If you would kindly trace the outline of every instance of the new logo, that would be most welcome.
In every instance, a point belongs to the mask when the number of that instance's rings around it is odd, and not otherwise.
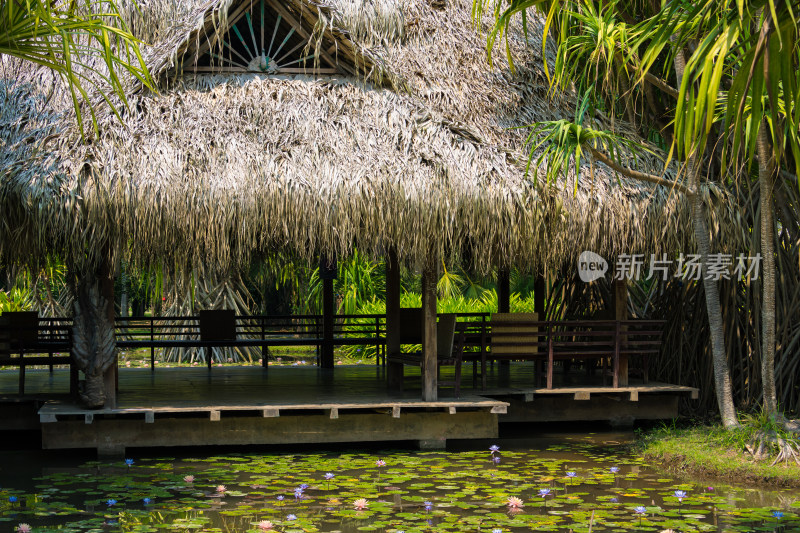
[[[580,279],[586,283],[594,281],[604,276],[608,269],[608,263],[602,256],[590,251],[583,251],[578,258],[578,271]]]

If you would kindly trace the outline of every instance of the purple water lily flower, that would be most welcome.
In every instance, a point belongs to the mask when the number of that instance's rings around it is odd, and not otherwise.
[[[549,488],[543,488],[538,491],[539,496],[544,498],[546,497],[551,493],[551,489]]]
[[[19,499],[15,496],[9,496],[8,499],[9,502],[12,503],[12,504],[17,502],[18,500]]]
[[[426,511],[431,511],[433,506],[432,502],[428,501],[425,501],[424,503],[424,507]]]
[[[289,514],[288,516],[287,514],[286,520],[291,521],[296,520],[297,518],[297,516],[293,514]]]
[[[148,497],[146,497],[142,499],[144,505],[149,505],[151,503],[151,499]]]
[[[107,506],[110,507],[111,507],[117,504],[117,500],[113,499],[108,499],[106,502]]]
[[[124,461],[126,465],[127,466],[129,467],[133,465],[134,464],[134,460],[132,459],[125,459]]]
[[[784,513],[780,511],[773,511],[772,514],[773,517],[779,520],[784,516]]]
[[[577,473],[573,471],[571,471],[566,473],[566,477],[571,478],[577,477]]]
[[[299,486],[300,489],[305,490],[311,485],[304,483]]]
[[[674,497],[675,497],[680,501],[678,502],[682,502],[682,499],[686,497],[687,496],[687,492],[682,490],[678,490],[674,491]]]
[[[330,480],[334,478],[335,476],[334,474],[329,472],[324,475],[324,477],[326,480]]]
[[[493,454],[499,452],[500,449],[498,445],[492,445],[489,447],[490,453],[492,453]]]
[[[615,474],[619,472],[620,468],[616,466],[612,466],[614,467],[610,467],[609,471],[613,474]]]
[[[611,497],[609,501],[613,503],[618,503],[619,501],[617,497]]]
[[[492,533],[502,533],[502,529],[498,528],[494,528],[492,531]]]
[[[376,461],[376,466],[379,467],[383,467],[387,464],[386,463],[384,460],[380,459]]]
[[[647,511],[646,507],[644,506],[638,506],[634,508],[635,513],[639,514],[640,515],[644,515]]]

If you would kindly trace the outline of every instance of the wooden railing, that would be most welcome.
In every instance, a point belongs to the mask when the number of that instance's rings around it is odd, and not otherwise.
[[[241,315],[235,317],[235,337],[211,341],[202,339],[199,316],[157,317],[116,317],[115,330],[118,346],[122,348],[151,348],[151,367],[155,348],[190,347],[220,347],[225,346],[260,347],[265,354],[271,346],[311,346],[319,348],[327,342],[323,337],[322,315]],[[384,315],[371,314],[367,315],[336,315],[331,343],[335,346],[356,345],[374,346],[380,357],[384,352],[386,328]],[[267,358],[262,356],[262,365],[267,366]],[[211,359],[206,358],[210,367]]]
[[[69,365],[71,373],[70,378],[70,389],[73,393],[77,388],[78,375],[70,354],[72,345],[72,320],[63,318],[39,318],[32,312],[0,316],[0,366],[11,366],[19,368],[19,395],[24,394],[26,367],[36,365],[48,366],[51,373],[56,365]],[[32,356],[26,354],[47,354],[47,356]]]
[[[643,379],[648,380],[648,359],[659,352],[664,321],[648,320],[607,321],[599,320],[537,321],[513,321],[491,320],[489,313],[464,313],[458,315],[457,331],[462,361],[472,361],[476,367],[475,376],[480,376],[485,389],[487,362],[510,360],[530,360],[547,362],[547,387],[552,388],[553,363],[558,360],[586,359],[595,358],[610,362],[613,373],[613,386],[618,387],[620,361],[632,357],[642,357]],[[281,316],[247,315],[235,317],[235,333],[229,338],[210,340],[203,338],[199,316],[161,317],[116,317],[115,324],[116,345],[122,348],[150,348],[151,370],[155,365],[155,348],[186,347],[208,348],[242,346],[259,347],[264,355],[271,346],[312,346],[320,348],[328,341],[335,346],[376,346],[376,363],[386,363],[386,315],[372,314],[367,315],[336,315],[333,340],[323,339],[322,315],[285,315]],[[72,318],[46,318],[20,314],[15,325],[6,317],[0,316],[0,366],[18,366],[20,370],[20,392],[24,387],[24,366],[45,365],[70,364],[75,379],[77,373],[69,355],[72,347]],[[27,354],[44,354],[48,357],[33,357]],[[267,366],[267,357],[262,355],[262,365]],[[207,363],[211,367],[211,357],[206,357]],[[477,372],[477,363],[481,363],[481,371]]]
[[[635,357],[641,357],[644,382],[648,381],[649,358],[657,354],[661,346],[664,320],[636,320],[614,321],[595,320],[579,321],[513,321],[488,320],[481,322],[458,323],[458,344],[464,348],[460,355],[464,361],[480,362],[482,370],[473,374],[482,378],[482,388],[486,389],[486,366],[488,361],[521,360],[547,362],[546,387],[553,388],[553,363],[558,360],[597,359],[603,362],[603,376],[605,381],[605,364],[610,362],[614,388],[618,387],[620,380],[620,361]]]

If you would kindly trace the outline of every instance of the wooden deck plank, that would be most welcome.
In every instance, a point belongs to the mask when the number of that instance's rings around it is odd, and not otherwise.
[[[516,398],[535,403],[541,398],[588,393],[592,402],[597,397],[618,397],[625,401],[634,401],[650,394],[675,394],[696,397],[698,388],[653,382],[616,388],[599,386],[600,376],[586,376],[580,371],[565,375],[556,373],[556,389],[533,387],[533,365],[512,362],[509,373],[501,374],[498,367],[488,368],[489,388],[485,391],[471,388],[471,365],[465,365],[461,398],[452,398],[452,389],[440,389],[440,399],[434,403],[421,401],[421,381],[418,369],[408,368],[403,392],[389,391],[386,385],[386,371],[384,367],[368,365],[341,365],[330,371],[311,366],[271,366],[268,371],[259,366],[235,366],[215,367],[210,371],[205,368],[157,368],[154,373],[147,369],[120,368],[118,409],[98,410],[92,414],[139,414],[149,422],[169,412],[254,411],[266,418],[278,418],[283,411],[288,415],[294,410],[347,410],[370,409],[381,410],[397,418],[402,410],[426,408],[442,409],[495,409],[502,405],[504,399]],[[62,389],[68,390],[68,372],[56,370],[52,375],[46,371],[31,370],[28,374],[29,379],[27,389],[33,397],[41,399],[57,398]],[[60,400],[47,402],[40,413],[49,421],[49,415],[82,415],[87,413],[62,396]],[[16,371],[0,371],[0,398],[5,394],[9,401],[18,401]]]
[[[284,411],[321,410],[338,412],[342,410],[387,409],[397,410],[398,416],[400,408],[429,408],[453,410],[460,408],[483,408],[488,409],[508,404],[502,401],[477,397],[473,399],[467,398],[459,400],[428,402],[419,401],[375,402],[366,401],[349,403],[268,404],[256,403],[249,405],[226,405],[218,404],[199,406],[140,407],[109,409],[105,408],[92,410],[92,414],[96,415],[121,414],[153,414],[207,412],[213,417],[215,412],[230,411],[261,411],[264,417],[277,417],[279,412]],[[65,416],[86,414],[86,410],[72,403],[60,401],[49,401],[38,410],[41,415],[58,415]]]

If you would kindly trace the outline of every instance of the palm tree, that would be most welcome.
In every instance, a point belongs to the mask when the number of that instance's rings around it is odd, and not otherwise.
[[[96,107],[104,103],[119,119],[118,105],[127,106],[126,87],[136,83],[152,89],[153,84],[139,49],[140,42],[126,29],[113,0],[0,0],[0,55],[9,56],[45,67],[58,75],[65,84],[74,109],[81,136],[85,139],[84,112],[89,111],[94,132],[98,133]],[[113,316],[113,300],[103,296],[102,285],[111,283],[109,268],[101,268],[103,276],[82,276],[78,283],[70,282],[75,300],[75,334],[74,353],[78,366],[87,377],[80,397],[87,406],[98,407],[105,403],[104,375],[116,359],[113,325],[107,318]]]
[[[586,155],[624,175],[669,187],[686,195],[690,201],[695,236],[704,265],[710,249],[701,193],[705,183],[712,180],[724,186],[737,179],[748,179],[751,161],[759,161],[763,271],[762,340],[762,376],[765,411],[777,413],[774,371],[775,343],[775,293],[774,226],[772,192],[777,172],[796,181],[800,168],[800,45],[797,22],[800,17],[800,1],[784,0],[633,2],[626,0],[509,0],[474,0],[473,12],[478,22],[489,7],[493,7],[494,25],[486,40],[490,55],[496,41],[505,37],[514,18],[519,16],[527,29],[528,9],[537,9],[546,14],[543,44],[554,34],[558,50],[551,83],[557,88],[573,82],[588,97],[574,120],[532,124],[531,151],[544,150],[537,162],[546,164],[548,181],[555,178]],[[631,118],[631,104],[643,102],[637,116],[646,135],[658,138],[671,147],[668,159],[680,157],[687,178],[683,184],[628,168],[618,157],[622,146],[633,152],[643,149],[609,131],[596,130],[582,124],[586,108],[601,107],[610,115]],[[714,364],[717,400],[725,427],[738,425],[733,405],[717,283],[703,275]],[[513,69],[512,50],[507,46],[509,61]]]

